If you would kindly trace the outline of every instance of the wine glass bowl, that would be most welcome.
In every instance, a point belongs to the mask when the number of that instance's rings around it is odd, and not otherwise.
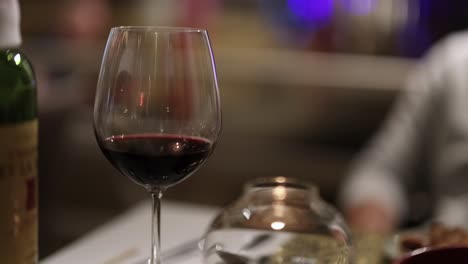
[[[347,264],[352,263],[352,250],[351,235],[340,213],[333,207],[322,200],[315,186],[297,179],[285,177],[256,178],[248,182],[241,196],[232,203],[219,212],[212,222],[205,234],[201,244],[205,264],[228,263],[332,263]]]
[[[97,140],[105,155],[117,169],[138,183],[149,189],[160,188],[164,189],[179,182],[191,174],[209,156],[218,136],[221,127],[219,100],[213,57],[206,31],[199,29],[177,28],[119,27],[111,30],[103,60],[98,85],[94,115],[94,126]]]
[[[207,32],[202,29],[163,27],[117,27],[111,29],[102,62],[97,86],[94,109],[94,129],[98,144],[106,157],[116,169],[151,192],[154,201],[153,236],[152,256],[150,263],[159,263],[159,201],[165,190],[190,176],[203,164],[213,151],[221,129],[221,114],[218,87],[213,54]]]

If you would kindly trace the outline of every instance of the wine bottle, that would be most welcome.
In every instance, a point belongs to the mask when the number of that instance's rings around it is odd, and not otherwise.
[[[35,77],[31,63],[19,48],[21,42],[19,5],[17,0],[2,0],[0,4],[0,262],[10,264],[32,264],[38,262],[37,183],[37,156],[38,133],[36,83]]]

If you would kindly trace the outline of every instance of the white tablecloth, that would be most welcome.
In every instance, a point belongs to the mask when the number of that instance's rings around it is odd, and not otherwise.
[[[52,255],[41,262],[41,264],[139,264],[141,260],[148,257],[150,253],[150,203],[143,203],[130,210],[109,223],[101,227]],[[174,248],[188,241],[200,238],[217,212],[217,208],[203,206],[191,204],[163,201],[161,214],[162,224],[161,230],[162,251]],[[199,251],[193,251],[189,254],[183,255],[173,262],[192,264],[201,263],[201,260]],[[71,228],[74,223],[70,223]]]

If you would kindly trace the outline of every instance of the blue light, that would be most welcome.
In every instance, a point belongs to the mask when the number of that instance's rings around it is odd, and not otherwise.
[[[296,18],[303,21],[303,22],[320,24],[325,23],[329,21],[333,14],[333,0],[288,0],[287,4],[290,11]]]
[[[340,0],[340,1],[347,12],[348,12],[355,15],[362,16],[368,15],[372,12],[373,12],[376,6],[376,0]]]

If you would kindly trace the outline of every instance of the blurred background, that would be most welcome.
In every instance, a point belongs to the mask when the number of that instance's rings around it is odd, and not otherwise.
[[[40,257],[46,256],[149,196],[145,191],[112,168],[98,148],[92,131],[92,108],[96,83],[104,47],[110,27],[121,25],[160,25],[202,27],[209,30],[218,67],[224,121],[222,134],[216,151],[203,168],[187,180],[166,192],[166,199],[221,206],[226,205],[239,195],[245,181],[254,177],[282,175],[306,179],[315,183],[326,200],[333,203],[342,177],[346,174],[349,163],[379,126],[396,96],[403,87],[405,79],[420,57],[437,41],[452,32],[462,30],[468,26],[468,2],[460,0],[173,0],[21,0],[22,14],[23,47],[34,63],[39,82],[40,127]]]

